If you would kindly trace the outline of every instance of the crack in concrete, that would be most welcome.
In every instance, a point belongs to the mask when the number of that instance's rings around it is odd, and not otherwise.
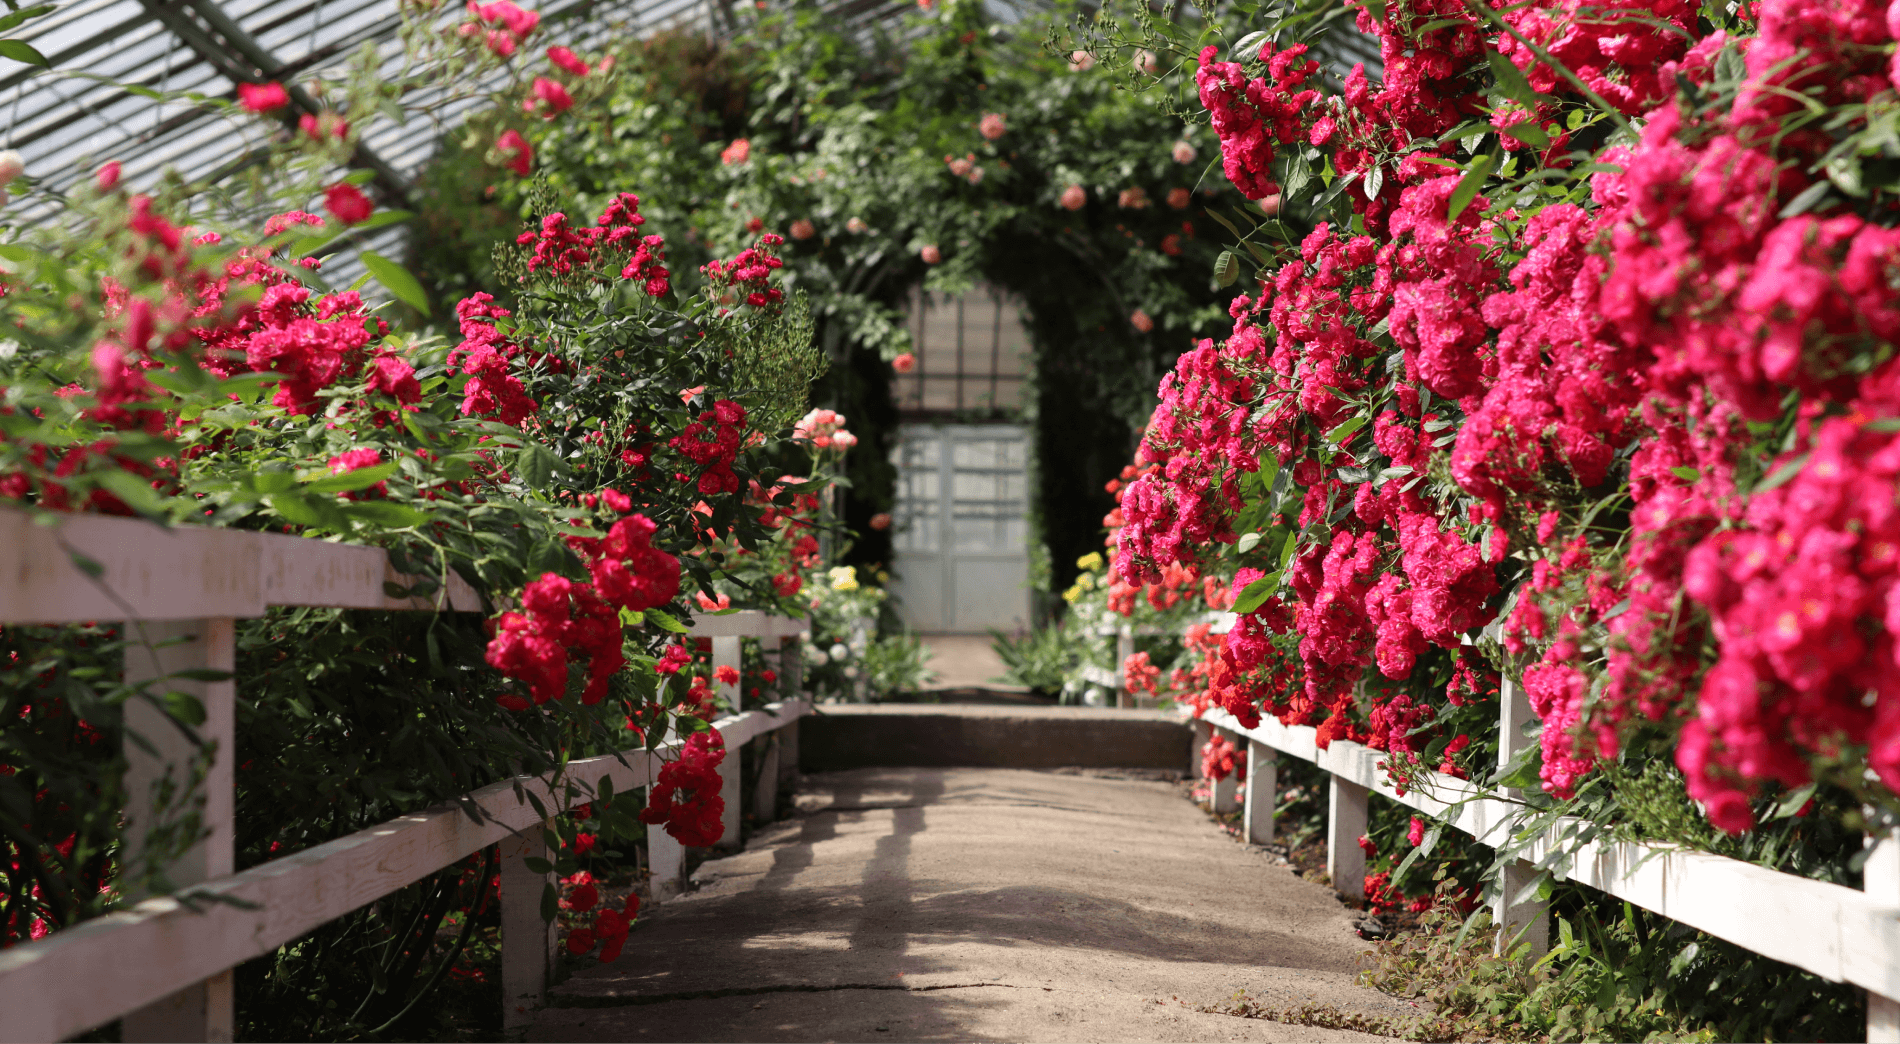
[[[1008,988],[1054,992],[1052,987],[1025,986],[998,982],[979,982],[918,986],[884,983],[848,983],[828,985],[805,984],[753,987],[740,987],[687,991],[665,994],[610,996],[555,995],[548,999],[546,1006],[552,1008],[606,1008],[640,1006],[690,1000],[762,995],[777,993],[810,993],[861,990],[900,991],[917,993],[970,988]]]

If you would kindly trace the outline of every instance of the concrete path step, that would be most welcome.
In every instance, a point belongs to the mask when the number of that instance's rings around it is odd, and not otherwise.
[[[1218,1003],[1243,990],[1269,1005],[1327,1004],[1371,1015],[1405,1015],[1407,1006],[1354,983],[1356,956],[1365,949],[1332,893],[1230,840],[1180,796],[1177,785],[1110,770],[1081,775],[1013,769],[867,768],[806,776],[797,799],[799,816],[763,829],[743,853],[703,865],[700,888],[645,917],[618,964],[581,970],[557,988],[531,1030],[532,1040],[611,1041],[1060,1041],[1375,1041],[1363,1034],[1203,1013],[1189,1005]]]

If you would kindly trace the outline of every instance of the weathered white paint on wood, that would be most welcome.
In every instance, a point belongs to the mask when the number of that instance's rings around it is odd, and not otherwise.
[[[543,921],[541,907],[546,888],[555,881],[552,872],[537,872],[527,865],[528,858],[548,860],[551,854],[545,838],[546,820],[532,824],[522,834],[503,840],[499,845],[499,893],[502,947],[501,962],[504,1031],[515,1032],[531,1023],[533,1011],[543,1003],[558,936],[558,921]]]
[[[1549,860],[1559,875],[1832,981],[1848,981],[1888,998],[1900,998],[1900,896],[1868,894],[1842,886],[1798,877],[1720,856],[1659,845],[1591,841],[1576,846],[1572,857],[1560,860],[1554,853],[1590,824],[1567,818],[1529,845],[1524,857],[1535,864]],[[1267,718],[1256,729],[1244,729],[1225,711],[1210,708],[1204,719],[1315,763],[1330,772],[1442,820],[1490,845],[1505,839],[1512,805],[1482,796],[1469,782],[1433,772],[1423,787],[1399,794],[1376,767],[1381,754],[1349,741],[1334,741],[1325,752],[1316,749],[1314,727],[1286,726]]]
[[[743,690],[742,638],[737,636],[719,636],[711,638],[714,691],[716,696],[724,697],[726,704],[735,712],[743,710]],[[720,667],[730,667],[739,677],[737,681],[729,683],[718,680]]]
[[[136,621],[122,624],[131,643],[124,651],[124,679],[142,691],[123,706],[127,730],[145,742],[125,741],[126,837],[132,866],[143,868],[149,835],[170,823],[176,824],[189,813],[188,796],[199,799],[202,837],[179,855],[157,867],[173,888],[184,888],[230,874],[234,868],[235,682],[165,678],[177,672],[200,670],[232,671],[235,657],[235,622],[228,617],[202,620]],[[182,987],[152,1004],[125,1014],[121,1037],[126,1042],[193,1040],[231,1041],[236,1031],[231,974],[227,972]],[[202,780],[193,789],[192,766],[199,749],[192,735],[167,715],[158,702],[169,692],[182,692],[200,701],[206,719],[193,731],[209,757]]]
[[[1357,842],[1367,831],[1368,807],[1368,788],[1340,775],[1333,775],[1329,781],[1328,800],[1328,845],[1326,869],[1335,890],[1351,898],[1363,899],[1366,855]]]
[[[796,637],[808,631],[810,622],[773,615],[759,610],[743,610],[715,615],[703,615],[695,618],[688,633],[693,637],[749,637],[763,639]]]
[[[465,804],[443,805],[391,821],[239,873],[210,880],[187,891],[199,909],[195,912],[174,896],[161,897],[0,952],[0,1042],[57,1040],[76,1035],[225,971],[541,821],[541,816],[516,790],[537,795],[548,809],[567,807],[564,795],[554,793],[545,780],[520,776],[467,794]],[[588,801],[601,778],[611,776],[617,793],[646,785],[661,753],[642,750],[570,762],[566,777],[582,786],[574,802]],[[808,703],[792,701],[715,723],[725,733],[749,738],[808,713]],[[112,990],[97,989],[99,982],[112,982]]]
[[[752,808],[756,822],[762,826],[776,821],[779,777],[779,744],[775,736],[767,736],[760,740],[761,746],[758,758],[758,774],[751,798]]]
[[[1275,814],[1277,802],[1277,752],[1267,744],[1250,740],[1248,747],[1248,773],[1243,815],[1243,831],[1248,844],[1267,845],[1273,843],[1275,834]]]
[[[1239,808],[1238,789],[1240,780],[1238,771],[1228,774],[1225,778],[1212,781],[1210,788],[1210,809],[1217,814],[1228,814]],[[1213,734],[1231,741],[1234,737],[1224,730],[1215,729]]]
[[[124,619],[159,620],[262,616],[269,605],[284,605],[405,610],[443,607],[461,611],[482,611],[481,598],[455,574],[432,598],[392,599],[383,592],[385,580],[408,588],[415,581],[391,569],[384,549],[272,534],[191,527],[163,528],[143,520],[92,515],[65,516],[55,525],[40,525],[18,509],[0,508],[0,622],[45,624]],[[73,563],[75,553],[100,566],[96,579]]]

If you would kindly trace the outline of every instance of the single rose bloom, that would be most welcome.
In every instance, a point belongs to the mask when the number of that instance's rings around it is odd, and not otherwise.
[[[1141,309],[1136,309],[1130,317],[1130,322],[1139,331],[1145,333],[1151,332],[1154,327],[1154,320]]]
[[[1189,189],[1178,187],[1173,189],[1168,193],[1167,202],[1170,207],[1178,210],[1185,209],[1191,204],[1191,193]]]
[[[1194,161],[1198,153],[1196,147],[1184,140],[1177,140],[1172,149],[1172,157],[1177,163],[1185,165]]]
[[[860,234],[868,230],[868,225],[861,219],[857,217],[851,217],[846,223],[846,230],[855,234]]]
[[[1092,68],[1096,61],[1095,57],[1089,52],[1085,50],[1074,50],[1069,57],[1069,64],[1072,72],[1085,72]]]
[[[926,264],[934,265],[940,263],[942,257],[940,249],[937,244],[927,244],[920,249],[920,256]]]
[[[912,372],[916,366],[916,358],[914,353],[906,352],[899,355],[892,360],[893,367],[896,372],[902,374]]]
[[[532,115],[538,114],[549,120],[573,107],[573,100],[568,91],[559,83],[544,77],[535,77],[531,87],[531,98],[523,102],[523,110]]]
[[[872,516],[868,524],[871,529],[877,531],[888,530],[892,524],[892,515],[887,512],[881,512]]]
[[[0,151],[0,186],[7,185],[24,173],[24,161],[22,155],[14,150]]]
[[[1064,208],[1071,211],[1078,211],[1086,205],[1087,201],[1086,191],[1078,184],[1072,184],[1063,190],[1059,200],[1060,205]]]
[[[353,225],[367,220],[373,212],[374,208],[370,200],[356,187],[347,183],[340,183],[325,190],[325,206],[331,214],[346,225]]]
[[[978,125],[979,132],[984,139],[992,141],[1000,139],[1007,131],[1006,118],[1004,114],[998,113],[986,113],[981,118]]]
[[[241,83],[237,85],[237,93],[240,106],[253,113],[268,113],[290,105],[290,99],[284,87],[278,82],[269,82],[264,84],[253,84]]]
[[[750,148],[749,139],[741,138],[733,141],[721,152],[720,157],[723,164],[728,165],[738,165],[748,161]]]
[[[1276,192],[1263,197],[1259,202],[1259,207],[1268,215],[1276,215],[1281,206],[1281,195]]]
[[[813,223],[806,219],[801,218],[793,221],[790,226],[790,233],[793,238],[799,240],[810,239],[816,235],[816,229]]]
[[[762,219],[755,216],[748,219],[746,223],[747,231],[755,234],[763,230],[764,225]]]
[[[1183,252],[1180,235],[1172,233],[1163,237],[1158,248],[1165,254],[1171,256],[1180,256]]]
[[[982,167],[978,166],[972,168],[970,172],[966,176],[966,180],[973,186],[980,184],[983,179],[985,171]]]
[[[505,166],[509,167],[519,176],[526,177],[531,173],[533,162],[532,148],[519,132],[511,129],[502,133],[496,142],[496,151]]]
[[[1159,59],[1153,52],[1146,49],[1137,50],[1135,62],[1136,67],[1142,72],[1151,76],[1159,75]]]
[[[1125,209],[1146,209],[1151,203],[1145,188],[1139,186],[1133,186],[1120,191],[1118,198],[1118,207]]]
[[[553,64],[572,75],[579,77],[584,77],[590,74],[590,67],[567,47],[555,46],[547,49],[547,56]]]

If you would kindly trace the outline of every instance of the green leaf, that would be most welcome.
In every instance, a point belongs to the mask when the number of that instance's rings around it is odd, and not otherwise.
[[[282,492],[292,489],[296,484],[295,476],[288,470],[280,467],[261,470],[251,475],[251,486],[257,493],[268,494]]]
[[[1297,547],[1298,535],[1297,531],[1290,531],[1282,547],[1279,564],[1280,571],[1284,572],[1293,557]]]
[[[274,511],[286,520],[296,525],[333,529],[343,529],[347,524],[347,519],[333,500],[305,495],[300,491],[293,490],[271,494],[267,499]]]
[[[22,40],[12,39],[0,40],[0,57],[48,68],[51,63],[36,49]]]
[[[35,6],[12,12],[5,16],[0,18],[0,32],[8,31],[30,19],[47,14],[55,10],[55,5],[36,5]]]
[[[204,705],[195,697],[182,691],[167,691],[160,699],[164,709],[171,717],[192,727],[202,726],[208,717]]]
[[[1882,433],[1900,432],[1900,417],[1889,417],[1871,421],[1863,426],[1863,431]]]
[[[1773,489],[1790,481],[1800,472],[1807,462],[1809,454],[1803,453],[1785,463],[1766,476],[1751,492],[1758,493]]]
[[[338,474],[327,475],[304,483],[302,488],[309,493],[334,493],[366,489],[392,476],[400,466],[398,462],[389,462]]]
[[[558,892],[553,882],[549,880],[544,886],[540,906],[541,917],[544,923],[553,924],[558,914]]]
[[[1771,820],[1777,820],[1795,816],[1807,803],[1817,790],[1818,784],[1811,782],[1788,793],[1777,803],[1773,811],[1767,818]]]
[[[669,614],[657,609],[649,609],[643,612],[646,620],[662,630],[678,634],[684,634],[689,633],[689,629]]]
[[[1229,286],[1236,282],[1240,275],[1240,264],[1237,256],[1232,251],[1222,251],[1216,259],[1214,267],[1214,276],[1217,284],[1223,287]]]
[[[147,517],[162,515],[164,511],[164,501],[147,481],[122,470],[112,469],[96,472],[96,480],[101,487],[121,500],[134,510]]]
[[[1500,92],[1530,109],[1536,109],[1538,102],[1538,94],[1530,85],[1523,72],[1507,56],[1492,50],[1488,55],[1489,63]]]
[[[1252,550],[1261,542],[1263,535],[1258,532],[1249,532],[1241,535],[1235,545],[1238,553],[1244,554]]]
[[[1337,445],[1342,443],[1367,423],[1367,418],[1361,415],[1350,418],[1336,426],[1325,434],[1325,441]]]
[[[619,611],[619,618],[624,626],[635,628],[641,628],[644,624],[644,613],[623,607]]]
[[[538,442],[531,442],[515,455],[515,470],[517,478],[525,485],[532,489],[539,489],[547,487],[560,467],[560,461],[552,452]]]
[[[1528,119],[1504,129],[1504,132],[1517,139],[1533,149],[1542,150],[1550,147],[1550,137],[1533,119]]]
[[[1239,615],[1244,615],[1254,612],[1276,591],[1279,585],[1279,574],[1271,574],[1252,581],[1246,586],[1235,600],[1232,611]]]
[[[1699,480],[1701,476],[1699,469],[1693,467],[1683,466],[1670,468],[1671,473],[1677,477],[1685,481],[1692,482]]]
[[[1241,61],[1258,58],[1260,46],[1270,35],[1266,30],[1253,32],[1245,36],[1230,49],[1230,61]]]
[[[1494,151],[1485,153],[1474,161],[1455,189],[1448,202],[1448,220],[1455,221],[1467,206],[1475,199],[1498,162],[1498,153]]]
[[[1699,955],[1699,942],[1692,942],[1670,960],[1669,975],[1673,978],[1682,976]]]
[[[548,859],[530,856],[524,858],[523,863],[531,872],[542,874],[552,873],[554,869],[553,865]]]
[[[419,281],[403,267],[373,252],[365,251],[359,256],[370,274],[394,295],[427,318],[430,314],[426,295]]]
[[[1815,183],[1793,197],[1778,213],[1778,217],[1785,220],[1807,212],[1818,206],[1827,195],[1831,187],[1831,182],[1823,180]]]
[[[405,504],[384,500],[350,502],[343,506],[343,513],[354,521],[389,529],[414,528],[428,523],[431,516],[426,512]]]

